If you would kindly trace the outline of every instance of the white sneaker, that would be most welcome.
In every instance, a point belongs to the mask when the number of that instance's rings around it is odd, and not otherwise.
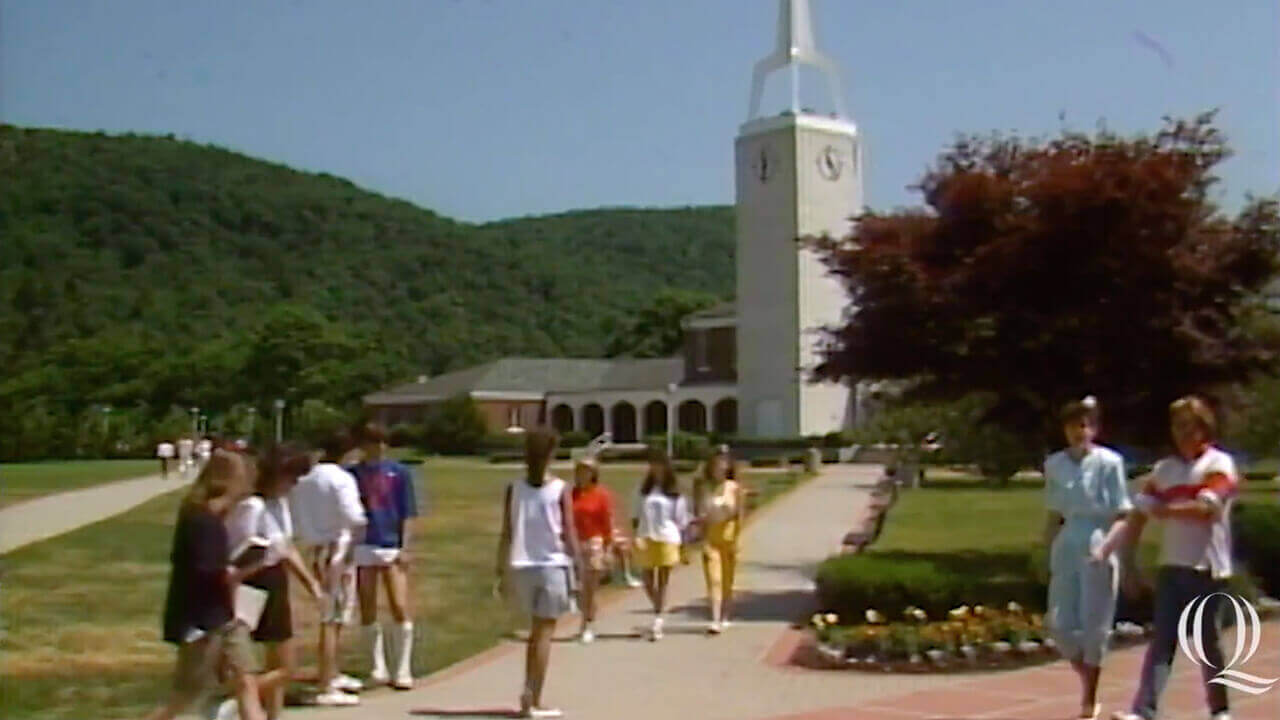
[[[723,624],[719,621],[712,621],[708,627],[708,631],[710,634],[717,635],[721,633],[723,629]]]
[[[1224,712],[1217,713],[1211,716],[1210,720],[1231,720],[1230,712],[1222,711]]]
[[[594,642],[595,638],[595,634],[590,628],[586,628],[580,633],[579,638],[580,643],[585,644],[590,644]]]
[[[338,707],[359,705],[360,701],[359,697],[355,695],[347,693],[335,688],[332,688],[314,697],[314,705],[325,707]]]
[[[1111,720],[1147,720],[1140,715],[1127,711],[1114,711],[1111,716]]]
[[[728,630],[732,626],[732,622],[728,619],[723,619],[721,622],[721,628],[724,630]]]
[[[629,575],[626,578],[625,582],[628,587],[635,588],[641,587],[644,583],[639,579],[633,576]]]
[[[563,717],[563,712],[555,708],[546,708],[530,707],[523,713],[523,717],[530,718],[541,718],[550,719]]]
[[[330,684],[330,688],[346,692],[358,692],[363,689],[363,683],[358,679],[349,675],[341,673],[334,677]]]
[[[651,641],[657,641],[663,639],[663,628],[664,622],[662,617],[656,617],[653,621],[651,629],[650,638]]]
[[[211,706],[212,713],[207,716],[212,720],[240,720],[238,703],[234,698],[226,699],[215,705]]]

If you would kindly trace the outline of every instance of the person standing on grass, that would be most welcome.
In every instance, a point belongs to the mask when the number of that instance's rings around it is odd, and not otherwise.
[[[174,445],[166,440],[160,442],[157,446],[156,455],[160,462],[163,481],[168,479],[170,461],[175,457],[175,450]]]
[[[179,463],[179,472],[184,480],[189,479],[189,472],[193,465],[194,442],[190,437],[184,436],[177,441],[177,447]]]
[[[702,473],[695,483],[693,494],[695,523],[699,526],[703,540],[702,563],[708,595],[709,612],[711,620],[708,630],[711,634],[719,634],[730,625],[740,532],[743,525],[746,506],[744,489],[737,481],[732,457],[727,446],[721,444],[704,464]]]
[[[254,658],[247,625],[235,619],[232,601],[235,587],[248,575],[259,569],[261,563],[242,568],[230,566],[230,546],[223,519],[242,497],[248,496],[252,488],[252,473],[246,460],[234,453],[216,452],[202,470],[180,506],[171,554],[172,569],[163,616],[163,639],[179,647],[172,693],[167,703],[147,716],[148,720],[170,720],[223,684],[224,677],[229,682],[241,720],[263,720],[265,716],[259,694],[270,694],[284,679],[282,673],[253,674]]]
[[[574,469],[574,487],[572,491],[573,516],[578,539],[583,548],[583,572],[581,576],[581,598],[582,626],[579,638],[583,644],[593,643],[595,637],[593,626],[596,610],[596,596],[602,578],[608,572],[610,555],[616,531],[614,520],[614,499],[609,490],[600,484],[599,463],[596,458],[588,456],[577,460]]]
[[[531,629],[527,645],[525,683],[520,699],[520,717],[541,718],[560,718],[562,711],[542,705],[542,693],[549,662],[552,638],[558,618],[570,611],[574,569],[585,576],[581,563],[582,556],[576,530],[573,500],[564,481],[551,475],[548,468],[559,442],[557,434],[549,428],[537,428],[525,434],[526,477],[506,487],[503,504],[503,519],[496,564],[499,592],[517,603],[521,611],[531,616]]]
[[[285,679],[269,694],[265,694],[267,717],[271,720],[278,718],[283,708],[285,686],[295,673],[296,655],[293,637],[288,575],[290,571],[302,580],[309,594],[318,600],[323,599],[323,589],[304,563],[292,541],[292,518],[286,498],[300,476],[310,471],[311,459],[308,454],[291,445],[273,447],[260,462],[255,494],[240,501],[225,519],[231,548],[239,547],[252,538],[266,540],[267,546],[263,567],[246,578],[245,584],[266,591],[267,597],[262,616],[251,637],[266,646],[266,664],[268,671],[281,671]]]
[[[1170,429],[1176,453],[1159,461],[1148,475],[1141,478],[1130,530],[1109,540],[1096,552],[1101,557],[1123,542],[1129,567],[1133,567],[1133,554],[1148,517],[1164,522],[1155,595],[1155,633],[1145,653],[1139,686],[1129,711],[1113,713],[1114,720],[1151,720],[1157,716],[1159,700],[1167,683],[1175,651],[1181,639],[1179,626],[1182,614],[1195,599],[1205,598],[1202,608],[1210,621],[1194,625],[1208,665],[1200,666],[1211,720],[1230,720],[1228,696],[1223,685],[1209,682],[1225,667],[1219,640],[1222,604],[1233,569],[1230,515],[1240,487],[1239,475],[1231,456],[1214,446],[1218,425],[1211,407],[1201,397],[1186,396],[1172,403],[1169,410]],[[1131,573],[1126,580],[1126,593],[1137,594],[1136,579]]]
[[[351,445],[349,434],[339,431],[325,441],[323,459],[301,478],[290,494],[290,505],[301,550],[313,573],[324,585],[326,601],[321,611],[319,638],[319,694],[314,701],[321,706],[341,706],[358,704],[358,697],[349,694],[363,689],[360,680],[339,672],[337,656],[343,626],[350,624],[355,602],[355,568],[352,558],[352,540],[363,531],[366,519],[355,478],[338,464]]]
[[[407,467],[386,457],[388,434],[379,423],[370,422],[357,427],[353,437],[361,452],[361,461],[347,469],[356,479],[367,522],[364,536],[354,549],[361,620],[366,647],[372,663],[370,682],[374,684],[390,684],[394,689],[409,690],[414,686],[411,665],[414,630],[409,604],[409,541],[407,521],[418,515],[413,478]],[[379,584],[383,584],[394,623],[389,634],[390,655],[393,661],[389,673],[384,648],[384,633],[378,621],[377,602]]]
[[[636,531],[634,544],[637,561],[643,571],[643,582],[654,611],[654,616],[649,637],[652,642],[662,639],[667,588],[671,571],[681,560],[681,548],[683,533],[690,523],[687,503],[679,491],[678,480],[671,460],[663,451],[655,449],[650,454],[648,472],[640,489],[635,521]]]
[[[1049,456],[1044,465],[1047,516],[1045,539],[1050,548],[1050,571],[1046,623],[1062,653],[1079,676],[1082,688],[1079,718],[1096,720],[1101,710],[1096,698],[1102,662],[1114,623],[1119,577],[1118,558],[1111,553],[1092,554],[1113,533],[1124,532],[1126,515],[1132,508],[1122,459],[1115,451],[1094,443],[1099,427],[1099,406],[1092,396],[1066,404],[1058,415],[1068,447]]]

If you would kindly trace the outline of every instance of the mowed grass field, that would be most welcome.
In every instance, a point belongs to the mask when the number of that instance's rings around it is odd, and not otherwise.
[[[181,494],[173,492],[115,518],[0,556],[4,571],[0,611],[4,625],[0,645],[0,701],[6,718],[115,718],[140,716],[166,696],[175,651],[160,640],[160,615],[167,586],[172,529]],[[412,603],[417,627],[414,666],[420,676],[485,649],[517,629],[517,620],[491,593],[503,489],[521,470],[473,461],[437,460],[413,467],[418,480],[419,501],[430,513],[412,526]],[[314,662],[315,613],[304,593],[294,592],[295,632],[301,639],[302,666]],[[747,473],[746,480],[765,502],[798,482],[797,472]],[[606,468],[602,479],[617,493],[622,513],[643,473],[642,467]],[[346,644],[346,670],[362,673],[368,670],[358,649],[358,632],[351,632]]]
[[[75,460],[28,463],[12,463],[0,464],[0,507],[48,494],[81,488],[113,481],[140,477],[159,473],[159,463],[155,460]]]

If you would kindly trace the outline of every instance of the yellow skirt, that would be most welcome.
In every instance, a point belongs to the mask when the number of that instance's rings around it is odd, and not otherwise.
[[[647,538],[636,538],[634,542],[634,553],[635,561],[640,567],[650,569],[677,566],[681,561],[679,544],[651,540]]]

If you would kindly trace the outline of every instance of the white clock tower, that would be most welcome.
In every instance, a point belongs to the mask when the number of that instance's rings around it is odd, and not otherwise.
[[[852,425],[851,387],[841,383],[810,383],[806,373],[818,362],[816,329],[839,322],[848,303],[847,294],[814,253],[797,245],[800,237],[826,234],[840,238],[850,231],[850,218],[862,211],[862,158],[857,128],[845,113],[836,64],[815,47],[807,0],[781,0],[777,49],[755,66],[748,119],[736,138],[737,339],[739,432],[746,436],[771,437],[826,434]],[[798,65],[813,65],[825,75],[835,112],[818,114],[799,108]],[[774,117],[758,117],[765,76],[779,68],[791,71],[791,110]]]

